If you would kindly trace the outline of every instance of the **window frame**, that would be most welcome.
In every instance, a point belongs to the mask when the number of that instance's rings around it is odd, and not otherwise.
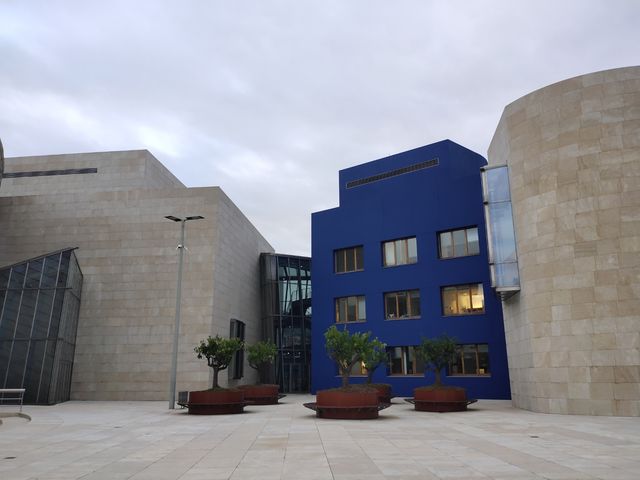
[[[366,322],[366,295],[348,295],[350,296],[336,297],[334,300],[334,324],[345,324],[362,323]],[[348,311],[349,305],[347,300],[354,297],[355,301],[356,315],[356,319],[352,321],[348,320],[349,314]],[[345,300],[345,304],[346,306],[344,312],[347,320],[343,321],[339,320],[342,310],[340,307],[340,300]],[[360,301],[361,299],[363,304],[364,310],[364,315],[361,320],[359,316],[360,308]]]
[[[386,371],[387,377],[424,377],[425,373],[425,367],[424,362],[420,362],[420,361],[415,353],[415,349],[418,345],[406,345],[404,346],[387,346],[386,351],[388,359],[387,362],[387,367]],[[391,355],[395,349],[401,348],[401,364],[403,373],[392,373],[392,359]],[[413,370],[417,373],[406,373],[408,364],[411,357],[409,354],[411,348],[413,351]],[[422,371],[417,371],[420,367],[421,365]]]
[[[415,236],[404,237],[396,239],[383,241],[381,242],[382,260],[382,264],[384,268],[389,268],[406,265],[412,265],[418,263],[418,258],[417,237]],[[396,257],[397,246],[395,245],[399,242],[403,242],[402,249],[407,261],[399,264]],[[387,262],[386,247],[389,244],[393,244],[394,260],[393,264]],[[410,261],[409,250],[409,240],[415,240],[415,261]]]
[[[437,233],[438,251],[438,258],[442,260],[449,260],[451,259],[468,257],[480,255],[480,243],[479,228],[477,225],[471,226],[445,230],[441,231]],[[456,254],[454,239],[454,232],[458,232],[463,230],[465,237],[465,253],[461,255]],[[478,246],[478,253],[469,253],[469,238],[468,231],[475,229],[476,231]],[[442,235],[449,234],[451,243],[452,256],[443,256],[442,245]]]
[[[491,366],[489,348],[489,343],[470,343],[468,344],[460,344],[456,345],[456,356],[462,369],[462,373],[457,373],[453,374],[451,373],[453,362],[450,362],[447,368],[447,377],[491,377]],[[464,353],[465,353],[464,347],[470,347],[468,346],[475,347],[474,354],[475,352],[475,369],[476,373],[465,373]],[[480,369],[480,353],[479,348],[482,346],[486,346],[487,364],[487,373],[478,373]]]
[[[383,293],[384,310],[385,320],[389,320],[393,321],[397,320],[416,319],[421,318],[421,298],[419,289],[412,289],[410,290],[406,290],[387,292]],[[400,311],[399,306],[399,294],[406,294],[406,298],[407,316],[390,316],[387,307],[388,306],[387,299],[388,297],[395,296],[395,302],[396,312]],[[418,293],[418,307],[419,311],[415,315],[412,311],[412,294]]]
[[[333,253],[334,263],[334,274],[341,274],[357,272],[364,271],[364,245],[357,245],[356,246],[334,249]],[[353,258],[353,263],[355,268],[352,270],[347,270],[347,257],[349,252],[352,252]],[[338,255],[343,255],[343,260],[344,270],[339,272],[338,267]],[[361,263],[362,268],[358,268],[358,250],[360,251],[360,255]]]
[[[478,281],[477,283],[473,283],[443,286],[440,288],[441,292],[441,308],[442,316],[448,317],[453,316],[482,315],[486,314],[486,306],[483,283]],[[470,311],[460,313],[460,309],[458,299],[458,292],[465,287],[467,288],[469,295],[469,304],[473,310],[473,296],[470,288],[477,285],[482,293],[482,311]],[[456,297],[456,306],[457,313],[448,313],[446,310],[446,306],[444,294],[446,289],[451,289],[455,287]]]

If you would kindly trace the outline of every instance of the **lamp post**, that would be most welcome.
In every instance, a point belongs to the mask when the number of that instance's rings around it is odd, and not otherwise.
[[[171,371],[170,388],[169,409],[175,409],[177,367],[178,347],[180,320],[181,296],[183,261],[183,254],[185,238],[185,225],[187,221],[204,219],[204,216],[189,216],[184,218],[180,218],[170,215],[164,217],[172,221],[181,223],[181,230],[180,243],[178,244],[179,256],[179,260],[176,297],[175,319],[172,360]]]

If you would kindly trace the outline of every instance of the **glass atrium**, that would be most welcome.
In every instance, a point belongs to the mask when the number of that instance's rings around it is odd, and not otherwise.
[[[275,367],[275,382],[279,384],[281,392],[308,392],[310,388],[311,342],[311,258],[272,254],[261,254],[261,265],[263,338],[274,341],[279,349]]]
[[[52,404],[65,401],[69,399],[79,309],[83,277],[73,250],[67,249],[38,257],[0,269],[0,388],[25,388],[24,402],[34,404]]]

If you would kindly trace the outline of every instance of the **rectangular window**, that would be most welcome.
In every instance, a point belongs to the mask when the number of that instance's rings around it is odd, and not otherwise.
[[[439,252],[440,258],[451,258],[475,255],[479,255],[479,250],[478,227],[469,228],[453,230],[439,233]]]
[[[350,376],[366,376],[368,373],[365,367],[364,366],[364,362],[357,362],[352,368],[350,374]]]
[[[335,313],[336,323],[361,322],[366,321],[366,313],[365,296],[350,296],[348,297],[343,297],[335,299]]]
[[[234,353],[234,358],[229,366],[229,377],[232,379],[240,379],[243,377],[244,357],[244,349],[240,349]],[[245,323],[235,319],[231,319],[230,324],[230,338],[237,338],[244,342],[245,339]]]
[[[443,287],[441,290],[443,313],[444,316],[456,315],[479,314],[484,313],[484,302],[483,287],[481,283],[476,284]]]
[[[334,252],[334,269],[335,273],[345,273],[349,272],[360,271],[364,269],[363,264],[363,246],[357,246],[348,248],[336,250]]]
[[[387,347],[388,362],[387,369],[387,375],[424,375],[424,363],[418,360],[413,346],[403,346],[401,347]]]
[[[398,239],[398,240],[383,242],[383,263],[385,267],[417,263],[417,250],[416,237],[409,237],[411,238]]]
[[[476,376],[480,375],[490,375],[489,361],[488,344],[467,344],[457,346],[454,360],[449,366],[448,375],[472,375]]]
[[[396,319],[403,318],[420,317],[420,294],[419,290],[409,290],[411,291],[391,292],[385,294],[385,319]]]

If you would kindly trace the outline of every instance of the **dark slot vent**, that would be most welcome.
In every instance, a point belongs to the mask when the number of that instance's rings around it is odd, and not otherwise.
[[[436,166],[440,163],[438,157],[430,160],[379,174],[364,178],[347,182],[346,188],[351,188],[371,183],[393,177],[408,173],[411,173],[420,170]]]
[[[19,172],[5,173],[1,176],[4,178],[37,177],[44,176],[73,175],[74,174],[86,174],[97,173],[97,168],[81,168],[79,169],[49,170],[43,171],[35,171]]]

